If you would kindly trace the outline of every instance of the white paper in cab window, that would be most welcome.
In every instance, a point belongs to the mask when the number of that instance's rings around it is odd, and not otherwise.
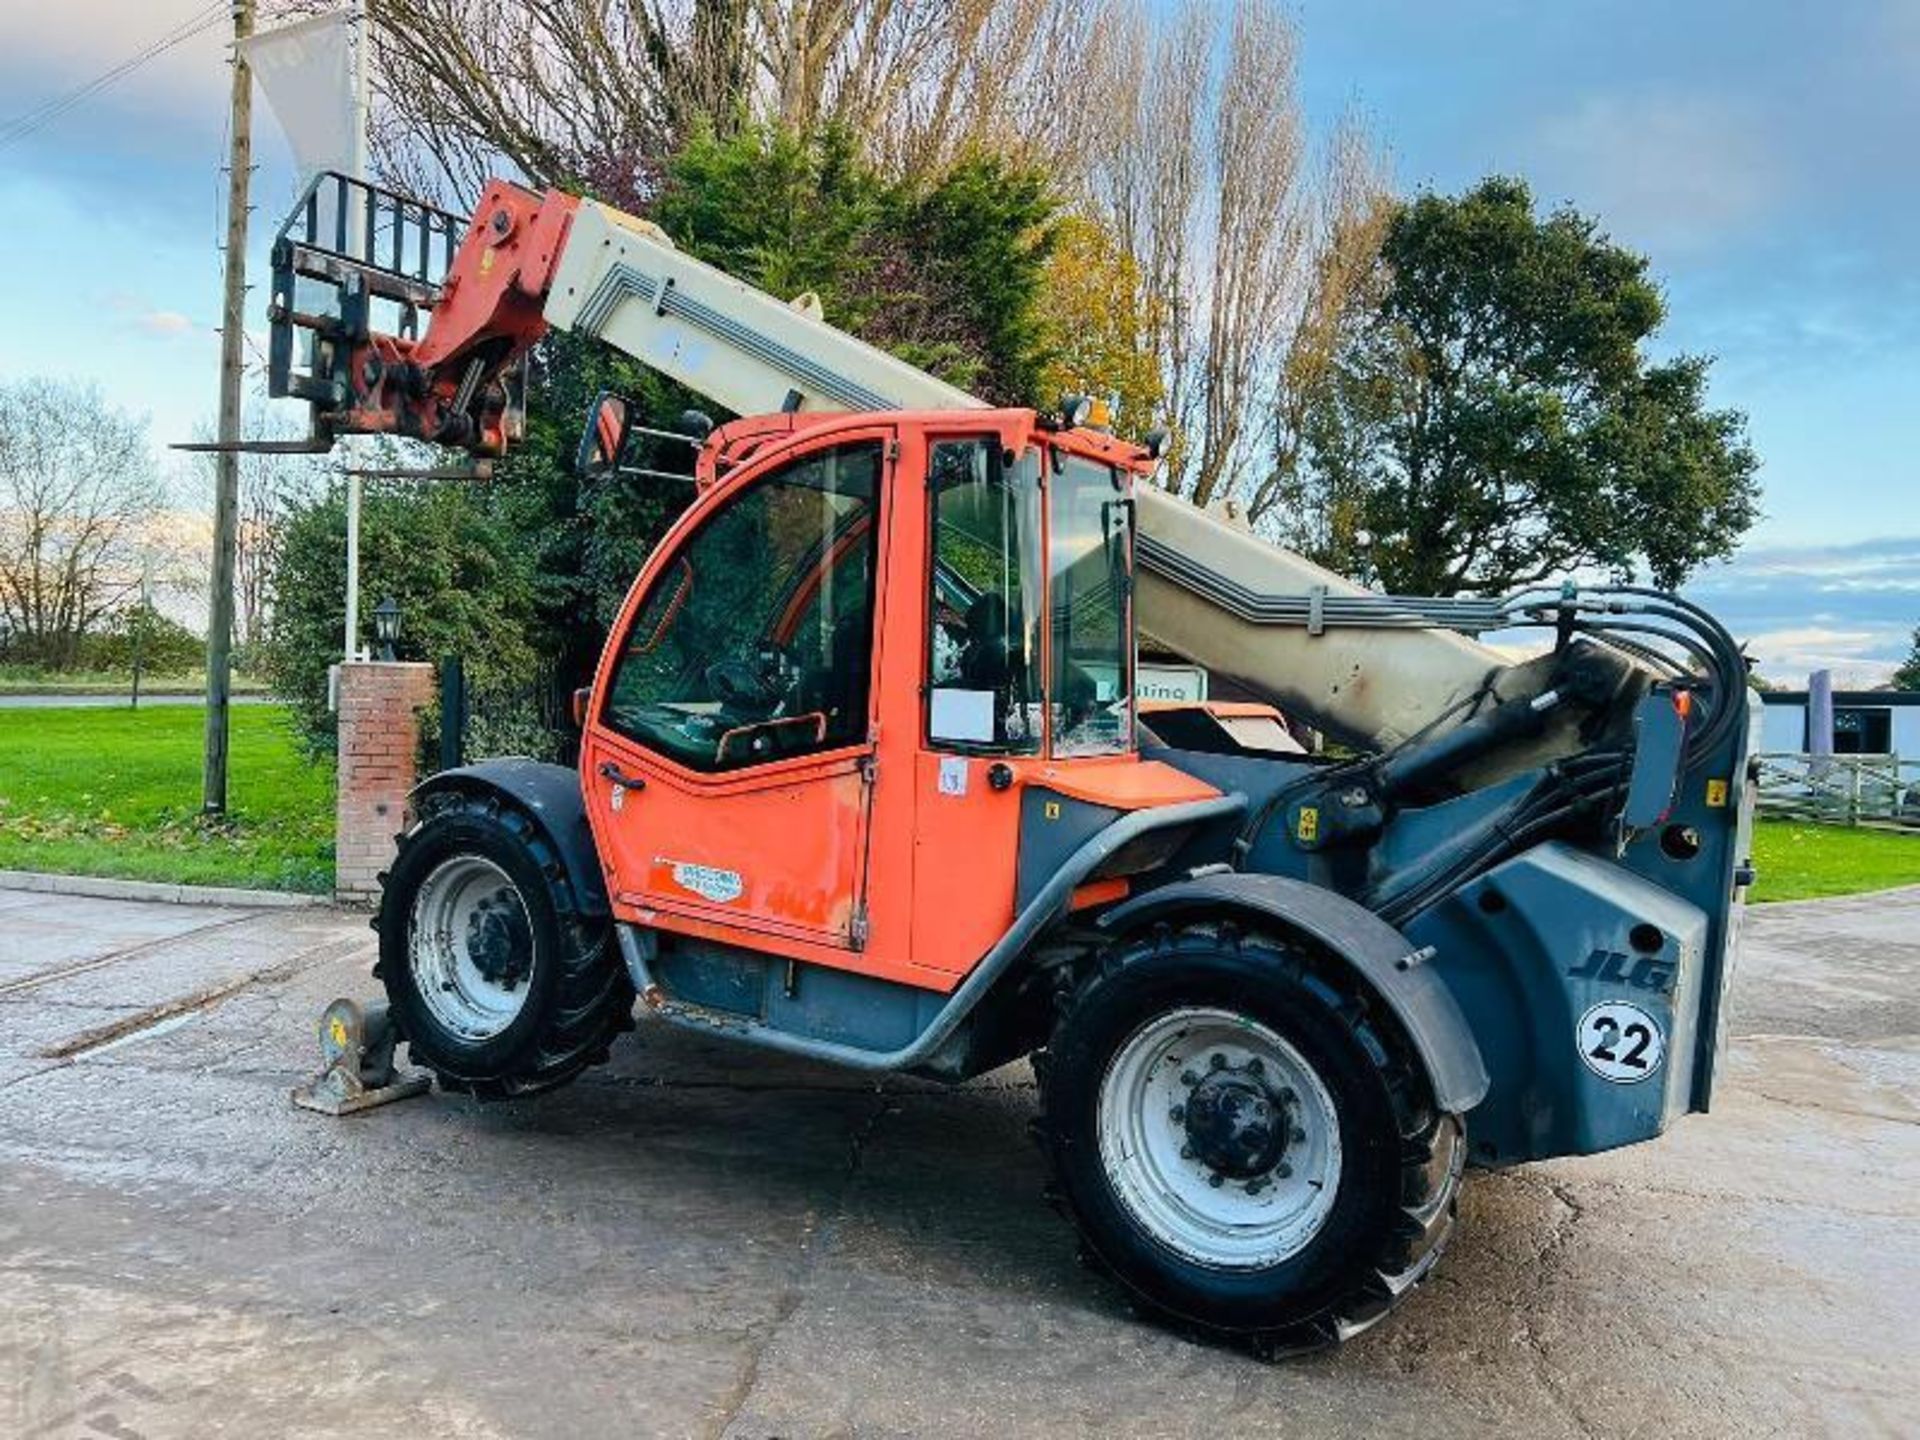
[[[968,689],[934,688],[931,698],[930,730],[933,738],[968,742],[989,743],[994,739],[994,692]]]

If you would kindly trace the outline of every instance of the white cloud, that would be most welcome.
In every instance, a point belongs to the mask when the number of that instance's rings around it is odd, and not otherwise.
[[[55,98],[101,74],[210,9],[195,0],[62,0],[55,4],[11,4],[0,6],[0,56],[5,56],[5,69],[32,82],[12,84],[5,109],[9,117]],[[220,102],[230,85],[226,54],[232,28],[223,6],[215,24],[165,51],[116,82],[104,95],[144,108],[158,105],[173,113],[201,113]],[[82,108],[98,109],[104,96],[85,101]]]
[[[1590,95],[1567,111],[1544,121],[1536,132],[1548,173],[1580,210],[1599,214],[1622,241],[1660,253],[1709,248],[1730,232],[1754,225],[1781,197],[1786,178],[1775,151],[1767,144],[1763,115],[1751,104],[1699,93]]]
[[[100,296],[100,307],[113,316],[116,328],[126,327],[152,338],[166,340],[213,333],[211,327],[201,325],[181,311],[155,304],[148,296],[119,290]]]
[[[137,328],[150,335],[163,338],[171,338],[190,334],[197,328],[187,316],[175,311],[165,310],[152,310],[139,314],[133,322]]]
[[[1842,688],[1871,688],[1887,681],[1898,664],[1896,660],[1872,657],[1882,645],[1885,637],[1875,630],[1842,630],[1811,627],[1758,633],[1749,638],[1749,650],[1757,659],[1761,672],[1771,679],[1803,683],[1812,672],[1823,669],[1832,671],[1836,684]]]
[[[1840,683],[1862,687],[1882,683],[1909,651],[1915,626],[1920,624],[1920,537],[1892,537],[1850,545],[1765,547],[1743,552],[1730,562],[1713,567],[1687,587],[1687,594],[1716,614],[1749,649],[1766,678],[1798,684],[1814,669],[1831,669]]]

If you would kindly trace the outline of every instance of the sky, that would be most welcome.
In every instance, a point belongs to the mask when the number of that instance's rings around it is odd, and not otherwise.
[[[1920,145],[1920,0],[1452,0],[1297,0],[1304,101],[1323,130],[1352,106],[1390,153],[1398,185],[1456,191],[1492,171],[1526,178],[1543,204],[1569,203],[1598,218],[1615,239],[1648,254],[1671,307],[1657,350],[1714,355],[1712,402],[1745,410],[1763,464],[1764,516],[1732,563],[1704,570],[1687,588],[1749,642],[1769,677],[1791,681],[1825,665],[1844,683],[1874,683],[1905,655],[1920,605]],[[97,383],[112,402],[150,415],[157,443],[188,438],[214,414],[227,75],[218,25],[23,140],[0,148],[0,380],[48,373]],[[87,79],[204,8],[200,0],[65,0],[0,6],[0,124]],[[291,164],[271,117],[258,102],[250,325],[259,344],[266,244],[292,193]]]

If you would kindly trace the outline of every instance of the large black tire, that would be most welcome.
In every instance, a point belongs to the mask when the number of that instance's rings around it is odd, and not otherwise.
[[[1078,1227],[1089,1259],[1114,1274],[1146,1311],[1189,1332],[1236,1341],[1271,1355],[1342,1342],[1379,1320],[1427,1274],[1452,1234],[1465,1151],[1459,1118],[1435,1110],[1422,1067],[1401,1033],[1341,963],[1285,941],[1225,924],[1194,924],[1121,940],[1103,951],[1063,998],[1047,1049],[1035,1058],[1042,1104],[1036,1132],[1054,1173],[1053,1196]],[[1308,1142],[1309,1114],[1338,1117],[1313,1144],[1297,1144],[1276,1159],[1261,1128],[1217,1128],[1222,1104],[1232,1105],[1293,1142]],[[1276,1214],[1295,1213],[1301,1238],[1285,1232],[1235,1253],[1253,1205],[1270,1203]],[[1296,1062],[1310,1068],[1306,1101],[1276,1078]],[[1311,1216],[1327,1186],[1301,1176],[1337,1176],[1332,1204]],[[1125,1129],[1125,1094],[1140,1095],[1138,1130]],[[1216,1071],[1227,1053],[1257,1056],[1264,1045],[1273,1056],[1265,1067],[1245,1058]],[[1235,1050],[1233,1023],[1249,1028],[1249,1051]],[[1195,1240],[1217,1216],[1224,1238]],[[1171,1142],[1144,1127],[1161,1121],[1176,1132]],[[1165,1096],[1184,1086],[1185,1103],[1165,1108]],[[1185,1113],[1206,1119],[1211,1127],[1196,1133]]]
[[[400,839],[396,859],[384,878],[377,917],[380,957],[375,972],[386,988],[392,1020],[408,1043],[412,1060],[434,1072],[442,1088],[493,1100],[513,1098],[555,1088],[607,1058],[611,1040],[632,1025],[633,987],[612,946],[609,922],[583,916],[563,866],[543,831],[523,811],[491,794],[457,790],[429,797],[418,821]],[[467,912],[467,954],[482,954],[496,969],[486,995],[500,1005],[497,1034],[481,1023],[464,1033],[446,1018],[450,1002],[422,994],[448,953],[436,953],[417,932],[421,913],[434,914],[433,897],[464,869],[493,891]],[[424,909],[420,903],[425,886],[435,886]],[[453,993],[452,981],[441,981],[437,990]]]

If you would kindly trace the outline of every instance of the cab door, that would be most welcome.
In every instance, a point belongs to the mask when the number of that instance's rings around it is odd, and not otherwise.
[[[1002,435],[931,437],[925,459],[929,526],[924,695],[915,768],[912,963],[949,986],[974,968],[1069,855],[1121,812],[1211,797],[1219,792],[1162,764],[1141,762],[1134,745],[1131,506],[1125,474],[1111,464],[1058,447],[1008,448]]]
[[[602,665],[582,752],[583,787],[616,913],[627,919],[814,959],[863,948],[870,814],[875,783],[873,710],[884,561],[882,505],[894,447],[891,428],[872,427],[835,434],[722,483],[683,518],[642,571]]]
[[[1045,598],[1040,451],[1008,452],[997,433],[929,437],[926,450],[927,564],[923,693],[914,764],[912,961],[921,972],[951,986],[1004,935],[1014,916],[1023,790],[1042,771],[1045,724],[1043,664]]]

